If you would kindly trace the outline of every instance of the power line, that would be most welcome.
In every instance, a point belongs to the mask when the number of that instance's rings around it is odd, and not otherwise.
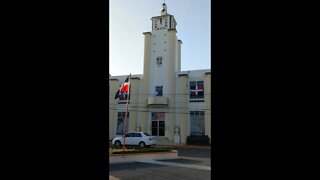
[[[179,112],[165,111],[161,111],[165,113],[180,114],[190,114],[190,112]],[[128,110],[128,112],[149,112],[149,113],[154,111],[140,110]],[[206,110],[202,109],[198,110],[192,110],[194,111],[206,111],[206,113],[205,114],[205,115],[212,114],[209,112],[207,112]],[[123,109],[121,109],[110,109],[116,111],[120,112],[118,111]],[[123,111],[125,111],[124,108]],[[211,111],[210,109],[209,111]]]
[[[141,96],[141,95],[146,96],[155,96],[156,93],[129,93],[132,95],[136,95]],[[162,95],[183,95],[188,96],[191,94],[189,93],[162,93]],[[116,93],[117,92],[115,92],[113,93],[112,93],[108,96],[113,96],[113,98]],[[211,93],[204,93],[204,95],[211,95]]]

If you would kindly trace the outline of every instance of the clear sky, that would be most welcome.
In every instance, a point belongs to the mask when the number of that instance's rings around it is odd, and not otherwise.
[[[142,33],[151,31],[151,17],[156,16],[160,16],[160,13],[164,0],[110,0],[109,8],[109,29],[110,27],[109,36],[110,41],[109,44],[110,59],[109,64],[109,72],[112,76],[134,74],[143,74],[144,42],[144,36]],[[178,39],[182,40],[181,53],[181,71],[205,69],[210,69],[211,49],[211,9],[210,0],[165,0],[167,7],[167,12],[175,17],[177,24],[176,28],[178,33],[177,34]]]

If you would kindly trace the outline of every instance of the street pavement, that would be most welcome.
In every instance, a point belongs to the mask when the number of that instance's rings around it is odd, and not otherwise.
[[[211,148],[198,148],[192,147],[185,146],[181,147],[171,147],[169,148],[178,150],[178,159],[162,160],[154,160],[144,161],[142,160],[137,162],[116,164],[109,164],[109,171],[110,179],[114,177],[114,180],[120,179],[121,180],[146,180],[150,179],[155,180],[165,179],[172,180],[177,180],[181,179],[186,180],[202,180],[211,179]]]

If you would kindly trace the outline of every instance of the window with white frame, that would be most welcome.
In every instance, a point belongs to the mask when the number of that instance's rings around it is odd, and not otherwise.
[[[204,111],[190,111],[190,123],[191,135],[204,135],[205,133],[205,120]]]
[[[125,118],[125,114],[127,113],[123,112],[118,112],[117,128],[116,133],[117,134],[123,134],[124,126]],[[126,128],[126,132],[128,132],[129,112],[127,114]]]
[[[190,81],[190,99],[204,99],[204,82],[202,81]]]

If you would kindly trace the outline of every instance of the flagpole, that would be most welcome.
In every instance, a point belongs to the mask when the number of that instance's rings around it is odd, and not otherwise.
[[[124,131],[123,129],[124,135],[124,141],[122,149],[124,150],[125,146],[125,142],[126,128],[126,124],[128,112],[128,104],[130,92],[131,75],[131,74],[130,72],[128,83],[129,81],[128,86],[128,93],[127,97],[126,110],[125,116],[124,127]]]

